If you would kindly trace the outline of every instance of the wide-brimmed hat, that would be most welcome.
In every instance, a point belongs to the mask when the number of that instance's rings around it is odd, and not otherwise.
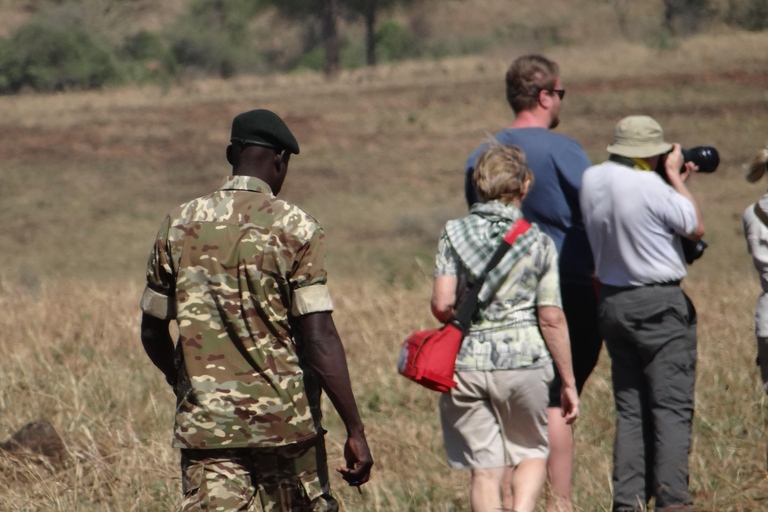
[[[672,144],[664,141],[663,131],[659,123],[649,116],[634,115],[626,117],[617,123],[614,132],[614,142],[607,149],[609,153],[632,158],[646,158],[667,153],[673,148]]]

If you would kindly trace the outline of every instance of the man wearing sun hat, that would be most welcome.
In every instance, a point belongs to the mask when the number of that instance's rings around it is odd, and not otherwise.
[[[264,510],[330,512],[338,510],[338,502],[331,496],[320,415],[320,387],[325,390],[347,428],[346,467],[338,470],[351,486],[366,483],[373,463],[351,388],[344,351],[331,315],[333,308],[326,282],[324,234],[316,220],[299,208],[276,198],[286,177],[290,154],[299,154],[298,142],[281,118],[267,110],[251,110],[234,118],[227,155],[233,174],[225,178],[218,190],[173,209],[161,224],[147,265],[147,284],[142,299],[141,341],[152,362],[162,371],[178,396],[172,445],[181,449],[183,498],[181,511]],[[168,330],[171,319],[177,322],[179,338],[175,347]]]
[[[650,499],[655,498],[656,510],[690,510],[691,497],[688,491],[688,459],[691,443],[691,425],[693,412],[696,354],[696,316],[694,306],[678,284],[687,275],[680,237],[700,239],[704,230],[698,206],[684,183],[696,167],[691,163],[684,164],[680,145],[666,142],[660,125],[651,117],[634,115],[624,118],[615,126],[614,141],[608,148],[609,161],[589,168],[584,172],[580,197],[581,208],[601,287],[598,300],[599,326],[612,361],[612,376],[617,414],[613,479],[613,512],[642,511]]]

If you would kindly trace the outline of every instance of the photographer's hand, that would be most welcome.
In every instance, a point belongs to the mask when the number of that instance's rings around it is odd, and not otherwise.
[[[665,156],[664,164],[665,170],[668,180],[673,180],[678,176],[683,182],[686,181],[691,174],[699,169],[698,165],[691,161],[689,162],[684,162],[684,158],[680,144],[675,143],[671,152]]]
[[[692,162],[686,162],[684,165],[684,169],[680,174],[682,181],[686,181],[690,175],[694,172],[699,170],[699,166]]]
[[[669,183],[677,192],[688,199],[693,205],[695,209],[697,217],[697,227],[687,238],[693,240],[697,240],[703,237],[704,233],[704,226],[699,208],[695,200],[690,192],[685,185],[684,182],[697,167],[690,162],[683,167],[684,158],[683,157],[680,144],[674,143],[672,152],[666,155],[665,168]]]
[[[677,178],[684,180],[681,173],[684,163],[684,158],[682,152],[681,145],[674,142],[672,151],[664,156],[664,166],[667,177],[671,184]]]

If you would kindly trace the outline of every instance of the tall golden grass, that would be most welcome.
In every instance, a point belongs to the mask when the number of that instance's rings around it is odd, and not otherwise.
[[[284,196],[308,210],[326,226],[329,248],[330,285],[336,307],[335,318],[345,342],[353,383],[376,461],[373,478],[360,496],[336,477],[331,481],[345,511],[449,511],[469,509],[468,474],[446,467],[436,409],[437,395],[399,378],[394,368],[401,340],[414,329],[436,325],[428,310],[433,252],[444,220],[464,214],[462,165],[470,150],[513,118],[504,101],[502,75],[512,55],[388,66],[344,74],[332,83],[312,74],[189,83],[166,92],[150,89],[118,89],[103,92],[0,98],[0,215],[0,252],[4,260],[0,278],[0,441],[37,416],[50,419],[66,443],[69,456],[64,466],[54,467],[41,460],[0,459],[0,510],[162,511],[179,502],[178,454],[169,447],[174,396],[142,351],[138,335],[143,266],[158,223],[171,206],[212,189],[228,169],[222,157],[232,116],[251,107],[271,108],[285,117],[301,143],[301,154],[292,160]],[[616,120],[631,113],[651,113],[663,124],[668,138],[687,145],[712,144],[721,150],[722,164],[716,175],[695,175],[690,184],[702,207],[710,249],[691,268],[685,286],[699,313],[699,359],[691,486],[697,507],[705,511],[759,511],[768,509],[765,449],[766,406],[754,365],[753,308],[759,289],[741,233],[740,213],[763,192],[741,180],[741,166],[765,143],[768,124],[767,78],[768,35],[733,34],[683,41],[675,51],[661,52],[625,42],[612,48],[562,48],[549,54],[562,64],[566,96],[559,130],[580,140],[594,162],[603,160]],[[575,506],[580,511],[609,510],[613,415],[608,358],[606,353],[586,387],[576,433]],[[332,468],[342,464],[343,426],[329,406],[326,419]]]

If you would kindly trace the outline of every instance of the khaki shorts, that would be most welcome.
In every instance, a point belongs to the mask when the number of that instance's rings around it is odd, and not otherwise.
[[[533,458],[547,458],[549,453],[547,434],[547,408],[549,396],[549,386],[555,376],[552,363],[540,368],[496,371],[478,371],[456,372],[454,378],[459,385],[440,397],[439,404],[442,429],[449,464],[453,468],[487,469],[518,465],[522,461]]]
[[[214,449],[210,450],[182,450],[182,487],[184,495],[180,511],[185,512],[199,511],[298,512],[337,512],[338,504],[330,493],[323,435],[309,441],[271,448]]]

